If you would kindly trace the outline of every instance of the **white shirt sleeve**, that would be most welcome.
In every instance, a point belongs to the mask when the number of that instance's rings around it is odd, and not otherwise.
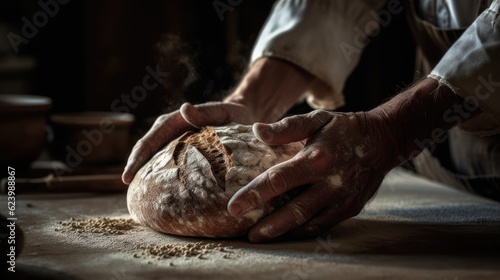
[[[479,107],[485,112],[463,124],[471,131],[484,136],[500,133],[500,0],[495,0],[488,9],[483,12],[448,51],[433,70],[429,76],[448,86],[457,94],[461,96],[473,106],[465,104],[465,109],[471,111]]]
[[[493,0],[466,0],[468,1],[460,0],[417,0],[417,9],[420,17],[424,19],[428,22],[442,29],[450,30],[457,29],[464,29],[470,26],[475,20],[478,14],[493,2]]]
[[[314,75],[317,79],[307,94],[307,101],[312,107],[320,109],[334,109],[344,105],[344,99],[342,94],[346,80],[358,63],[365,45],[369,39],[369,35],[375,35],[379,29],[379,16],[378,11],[387,0],[355,0],[343,1],[321,0],[281,0],[275,4],[273,10],[261,32],[254,47],[251,59],[252,63],[261,58],[267,56],[281,58],[297,65]],[[400,0],[389,0],[385,16],[390,22],[390,16],[404,11]]]

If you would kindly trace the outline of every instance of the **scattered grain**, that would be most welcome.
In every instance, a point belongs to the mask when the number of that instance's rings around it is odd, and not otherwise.
[[[127,233],[128,231],[137,230],[138,224],[131,219],[119,218],[111,218],[101,217],[92,219],[88,219],[78,220],[72,217],[67,221],[62,222],[60,221],[57,223],[62,227],[54,229],[57,231],[64,232],[89,233],[105,235],[121,235]]]
[[[125,252],[130,252],[132,257],[136,259],[143,259],[147,258],[161,260],[179,258],[190,258],[202,260],[208,260],[211,254],[218,254],[223,253],[223,259],[231,259],[232,247],[225,246],[221,243],[189,242],[190,243],[172,244],[145,244],[137,245],[131,248],[122,250]],[[72,217],[68,220],[64,221],[57,221],[58,226],[55,231],[66,233],[71,232],[81,234],[97,234],[106,236],[113,235],[123,235],[130,231],[140,230],[139,225],[131,219],[119,218],[110,218],[102,217],[90,219],[76,219]],[[174,262],[169,262],[169,266],[174,266]],[[148,260],[148,265],[152,262]],[[86,238],[86,235],[81,236]]]
[[[196,243],[176,244],[154,245],[149,244],[147,245],[141,245],[136,248],[144,251],[141,255],[146,255],[157,258],[173,258],[178,257],[195,258],[203,260],[207,259],[206,255],[220,251],[222,244],[211,243],[195,242]]]

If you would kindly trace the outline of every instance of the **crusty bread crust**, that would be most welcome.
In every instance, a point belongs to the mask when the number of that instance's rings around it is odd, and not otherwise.
[[[253,135],[251,126],[231,125],[222,127],[207,127],[198,132],[187,132],[158,152],[146,165],[141,168],[129,186],[127,198],[128,209],[134,219],[144,225],[158,231],[176,235],[208,237],[231,237],[243,235],[262,218],[287,201],[288,197],[284,195],[272,200],[264,206],[238,218],[231,217],[227,211],[228,201],[236,192],[257,176],[272,166],[293,157],[304,146],[300,142],[279,146],[270,146],[260,141]]]

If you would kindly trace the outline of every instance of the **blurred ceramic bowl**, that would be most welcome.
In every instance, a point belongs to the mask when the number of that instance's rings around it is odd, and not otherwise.
[[[9,165],[13,167],[24,167],[28,165],[38,157],[46,144],[46,117],[51,107],[52,103],[50,98],[42,96],[5,94],[0,94],[0,162],[4,165]]]
[[[125,113],[103,112],[80,112],[78,113],[72,113],[54,114],[50,116],[50,121],[53,131],[53,140],[51,146],[51,151],[54,157],[64,162],[71,168],[82,165],[96,164],[119,164],[124,162],[130,150],[130,128],[135,119],[133,115]]]

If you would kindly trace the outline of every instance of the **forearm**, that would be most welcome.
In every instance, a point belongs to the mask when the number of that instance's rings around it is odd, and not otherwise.
[[[266,57],[255,62],[233,93],[224,99],[224,102],[233,102],[242,104],[246,106],[252,114],[252,118],[257,122],[272,122],[277,120],[285,114],[297,101],[304,93],[313,80],[313,76],[299,67],[280,59]]]
[[[359,62],[366,42],[370,40],[369,36],[373,33],[378,33],[378,12],[388,0],[359,0],[341,1],[319,0],[279,0],[275,5],[265,24],[261,30],[252,51],[251,61],[254,62],[263,57],[270,56],[283,59],[301,67],[316,78],[321,86],[314,86],[308,93],[307,101],[312,108],[335,110],[344,105],[343,89],[346,81]],[[382,12],[389,15],[402,13],[403,9],[400,1],[390,1],[397,3],[389,5]]]
[[[468,103],[461,97],[455,94],[448,87],[441,85],[434,79],[427,78],[421,81],[414,86],[385,103],[374,109],[370,112],[386,119],[390,125],[388,135],[394,136],[392,139],[395,149],[397,149],[399,155],[394,165],[398,165],[418,155],[423,149],[445,141],[447,137],[446,131],[458,124],[478,114],[481,111],[473,105]]]

